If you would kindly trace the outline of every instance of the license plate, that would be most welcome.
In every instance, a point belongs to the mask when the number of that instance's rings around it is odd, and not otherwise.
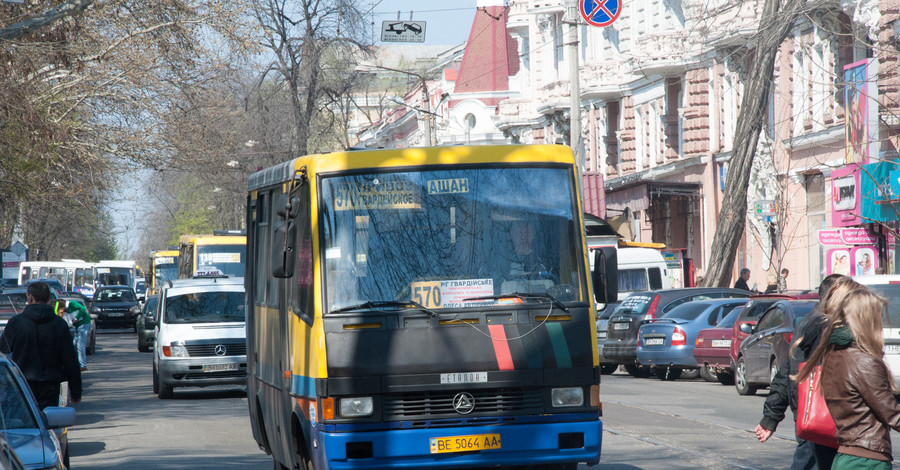
[[[109,312],[107,315],[107,316],[112,317],[124,317],[124,312]]]
[[[664,344],[664,338],[645,338],[645,345],[649,346],[662,345]]]
[[[234,371],[239,369],[238,363],[224,363],[222,364],[211,364],[203,366],[203,372],[211,372],[230,371]]]
[[[613,326],[614,330],[628,330],[630,326],[630,323],[614,323]]]
[[[900,354],[900,345],[893,344],[889,344],[884,346],[884,353],[887,354]]]
[[[598,339],[606,339],[607,337],[607,331],[600,331],[597,333]]]
[[[477,383],[484,383],[488,382],[487,372],[466,372],[464,373],[442,373],[440,377],[441,384],[454,384]]]
[[[495,434],[487,434],[430,438],[430,452],[433,454],[440,453],[463,452],[468,452],[497,449],[501,449],[501,435],[497,433]]]
[[[727,348],[731,346],[731,340],[712,340],[711,343],[712,347],[723,348]]]

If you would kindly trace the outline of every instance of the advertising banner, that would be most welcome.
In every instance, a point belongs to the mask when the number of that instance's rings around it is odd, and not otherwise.
[[[897,169],[897,164],[893,161],[880,161],[863,165],[859,177],[860,216],[863,222],[870,222],[877,221],[881,222],[898,220],[897,206],[890,202],[897,197],[892,189],[891,176]]]
[[[859,208],[860,204],[859,189],[860,167],[854,164],[848,165],[840,169],[832,171],[831,175],[832,181],[832,193],[831,197],[832,207],[832,226],[841,227],[855,226],[860,224],[860,212]]]
[[[863,164],[868,163],[869,158],[878,156],[879,149],[878,128],[878,114],[877,61],[869,58],[844,66],[844,73],[845,87],[844,92],[846,116],[845,123],[845,144],[846,164],[854,163]]]
[[[852,269],[852,275],[860,276],[865,275],[873,275],[878,266],[878,259],[875,246],[858,246],[851,249]]]

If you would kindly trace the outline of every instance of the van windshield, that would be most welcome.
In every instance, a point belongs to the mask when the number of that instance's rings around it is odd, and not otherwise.
[[[883,328],[900,328],[900,284],[874,284],[865,286],[875,293],[883,297],[887,300],[887,313],[884,318]]]
[[[223,292],[210,292],[190,293],[166,298],[165,311],[165,322],[173,324],[204,323],[237,322],[245,321],[244,292]]]

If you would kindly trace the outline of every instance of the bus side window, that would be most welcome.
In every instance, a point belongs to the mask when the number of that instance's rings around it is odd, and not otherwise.
[[[648,271],[649,278],[650,290],[657,290],[663,288],[662,283],[662,277],[661,272],[659,268],[649,268]]]
[[[296,253],[297,259],[294,266],[295,270],[293,278],[288,281],[295,291],[291,293],[292,305],[294,313],[305,322],[311,325],[315,316],[313,299],[314,295],[313,280],[313,258],[312,247],[311,210],[309,183],[305,183],[297,192],[297,198],[300,202],[299,212],[294,220],[297,235],[296,244]]]
[[[280,199],[281,190],[277,190],[269,193],[269,207],[267,211],[268,220],[267,235],[265,238],[265,245],[271,249],[281,249],[272,246],[275,238],[275,230],[278,222],[283,220],[277,214],[277,206]],[[273,267],[270,260],[266,262],[265,278],[267,286],[266,303],[268,306],[275,307],[279,306],[280,296],[280,287],[283,283],[282,279],[276,278],[272,275]],[[269,260],[270,250],[264,250],[260,252],[260,256]]]
[[[255,235],[256,247],[255,259],[256,265],[256,280],[254,298],[256,305],[265,305],[267,285],[269,281],[270,275],[268,271],[268,258],[266,254],[268,245],[269,229],[269,211],[267,194],[260,191],[258,195],[256,216],[257,230]]]

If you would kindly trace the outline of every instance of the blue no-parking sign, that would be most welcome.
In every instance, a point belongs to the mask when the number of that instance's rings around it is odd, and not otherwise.
[[[621,0],[580,0],[580,11],[582,16],[588,24],[595,26],[604,27],[614,22],[618,17],[622,9],[622,5]]]

